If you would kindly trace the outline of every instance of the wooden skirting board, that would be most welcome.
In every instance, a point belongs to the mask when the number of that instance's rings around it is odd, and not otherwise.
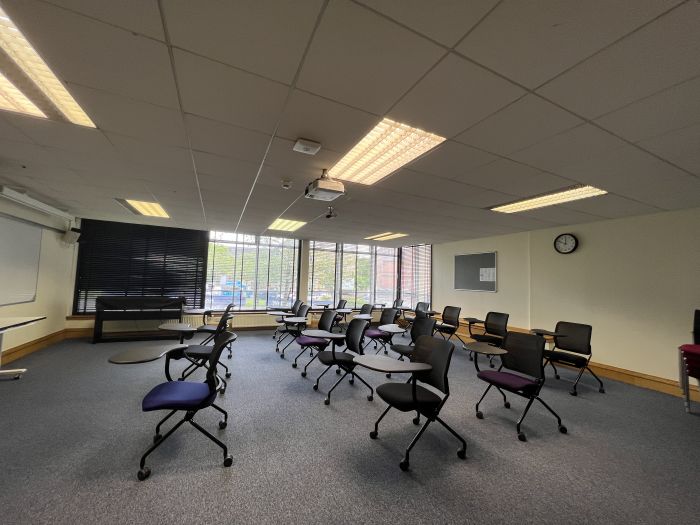
[[[598,375],[625,383],[680,397],[682,396],[680,389],[679,382],[673,380],[616,367],[609,365],[591,362],[590,367]],[[6,364],[56,343],[66,339],[81,338],[88,338],[92,336],[92,328],[68,328],[47,335],[32,341],[23,344],[3,352],[3,363]],[[700,387],[691,384],[691,399],[700,403]],[[458,333],[464,340],[469,339],[468,331],[460,327]],[[529,330],[516,327],[509,327],[510,330],[526,332]],[[255,330],[255,327],[246,327],[236,330]],[[261,329],[269,330],[268,326]]]

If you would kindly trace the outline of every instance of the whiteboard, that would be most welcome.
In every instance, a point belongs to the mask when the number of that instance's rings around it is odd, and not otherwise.
[[[455,266],[454,289],[459,290],[497,292],[497,273],[496,252],[482,253],[455,255]]]
[[[42,235],[42,229],[28,224],[3,217],[0,217],[0,306],[34,301],[36,297]]]

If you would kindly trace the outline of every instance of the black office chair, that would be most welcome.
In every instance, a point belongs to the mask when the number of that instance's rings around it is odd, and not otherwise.
[[[341,323],[345,318],[346,317],[342,314],[336,314],[336,315],[333,321],[333,327],[342,325],[341,324]],[[347,300],[342,299],[337,302],[336,310],[343,309],[345,309],[347,304]]]
[[[442,321],[436,323],[435,328],[436,333],[438,333],[444,338],[449,341],[454,335],[464,344],[457,332],[460,325],[459,317],[461,312],[461,307],[451,306],[446,306],[443,311],[442,316]]]
[[[394,308],[398,308],[402,307],[403,303],[403,299],[395,299],[392,306]]]
[[[366,329],[365,336],[368,340],[365,345],[365,349],[372,341],[374,344],[374,348],[377,349],[376,355],[383,349],[385,353],[387,353],[386,344],[390,342],[392,338],[392,334],[383,331],[376,327]],[[381,326],[389,324],[395,324],[400,314],[400,310],[393,308],[385,308],[382,312],[378,326]]]
[[[417,416],[412,420],[416,425],[420,423],[420,415],[426,416],[427,420],[412,440],[405,452],[405,456],[400,464],[400,468],[405,471],[409,469],[409,455],[411,450],[431,423],[437,421],[462,443],[462,447],[456,452],[460,459],[466,459],[466,441],[439,417],[439,413],[450,395],[448,379],[448,373],[454,346],[451,342],[427,335],[418,338],[413,356],[414,361],[432,365],[432,370],[414,374],[408,383],[386,383],[377,387],[377,394],[389,405],[375,423],[374,431],[370,432],[370,437],[375,440],[378,436],[378,425],[392,407],[404,412],[417,411]],[[429,389],[417,384],[418,380],[442,393],[442,396]]]
[[[480,342],[484,342],[493,346],[501,347],[504,339],[508,332],[507,327],[509,314],[497,312],[488,312],[484,322],[484,334],[473,334],[471,323],[469,326],[470,337],[476,341]],[[493,355],[489,359],[490,368],[494,368]],[[470,352],[470,360],[473,358]]]
[[[353,384],[355,378],[359,379],[362,383],[370,389],[370,395],[367,396],[368,401],[372,401],[374,392],[373,388],[360,376],[354,372],[356,365],[354,361],[355,354],[363,355],[362,343],[365,331],[369,325],[368,321],[360,319],[352,319],[348,326],[345,339],[346,350],[342,352],[338,352],[333,346],[331,351],[322,351],[317,353],[318,360],[328,367],[319,375],[313,387],[314,390],[318,390],[319,382],[321,378],[334,366],[338,366],[344,373],[329,390],[324,401],[326,405],[330,405],[330,396],[332,392],[343,380],[348,374],[352,374],[349,383]]]
[[[577,396],[577,386],[584,372],[588,370],[599,384],[599,393],[605,393],[604,385],[600,379],[589,367],[589,363],[592,356],[591,345],[592,326],[588,325],[570,322],[561,321],[556,324],[555,333],[562,333],[561,337],[554,337],[554,349],[544,351],[545,367],[547,363],[555,370],[555,379],[561,379],[554,363],[560,363],[580,369],[570,393],[573,396]]]
[[[374,308],[374,304],[370,304],[366,303],[368,304],[363,304],[360,309],[359,314],[363,315],[372,314]]]
[[[424,335],[432,336],[435,326],[436,320],[428,317],[416,320],[413,324],[410,331],[411,343],[407,345],[405,344],[394,344],[390,346],[390,349],[399,354],[398,360],[403,360],[404,356],[410,357],[415,350],[415,344],[418,338]]]
[[[144,398],[142,402],[142,411],[169,410],[168,414],[158,422],[152,444],[142,456],[140,462],[140,467],[137,476],[141,482],[150,476],[151,470],[145,464],[146,458],[181,426],[185,422],[189,423],[223,449],[224,467],[232,466],[233,458],[228,453],[226,445],[194,421],[194,416],[204,408],[211,407],[224,415],[224,419],[218,422],[219,429],[224,429],[227,425],[228,414],[225,410],[214,404],[217,392],[221,387],[216,371],[216,365],[225,347],[235,339],[235,334],[225,331],[216,336],[213,349],[209,357],[209,362],[206,379],[203,383],[193,382],[170,382],[162,383],[153,388]],[[160,431],[161,425],[178,411],[185,411],[185,417],[177,423],[162,437]]]
[[[280,328],[279,332],[281,335],[277,342],[276,351],[280,353],[279,345],[288,338],[291,338],[289,342],[281,349],[280,358],[284,358],[284,352],[297,338],[301,336],[301,332],[306,328],[306,322],[298,323],[288,322],[286,318],[284,321],[284,328]],[[310,305],[302,304],[299,308],[296,315],[293,317],[301,317],[306,318],[310,309]]]
[[[292,365],[293,368],[297,368],[297,360],[302,354],[308,350],[310,350],[312,359],[309,363],[316,358],[313,353],[314,350],[321,351],[325,349],[329,343],[328,339],[327,339],[302,335],[296,338],[296,343],[300,345],[301,349],[297,356],[296,356]],[[318,329],[321,330],[330,331],[332,327],[336,314],[336,311],[331,309],[325,309],[320,318],[318,325]],[[305,373],[301,375],[304,377]]]
[[[207,318],[213,316],[213,310],[206,310],[203,314],[203,324],[197,328],[196,333],[203,333],[208,335],[204,340],[199,343],[202,345],[207,345],[212,341],[217,333],[218,324],[205,323]],[[234,306],[234,303],[229,303],[224,311],[222,315],[230,314]],[[228,358],[232,358],[232,351],[230,345],[228,351]]]
[[[297,299],[290,308],[283,308],[278,311],[284,312],[288,312],[296,317],[299,308],[303,303],[303,301]],[[273,339],[277,338],[279,333],[280,328],[284,325],[284,317],[276,317],[274,321],[278,324],[273,335]]]
[[[521,425],[534,401],[538,400],[557,420],[558,428],[561,433],[567,433],[567,428],[563,425],[560,416],[538,396],[545,382],[544,367],[543,361],[545,340],[541,337],[536,335],[516,332],[508,332],[504,340],[503,347],[508,352],[501,356],[503,365],[497,370],[487,370],[478,372],[477,377],[488,383],[487,388],[476,405],[476,417],[483,420],[483,414],[479,409],[479,405],[493,385],[502,394],[505,408],[511,408],[503,389],[529,400],[526,407],[516,426],[519,441],[526,441],[526,436],[521,430]],[[502,371],[502,367],[515,372]]]
[[[428,317],[427,312],[429,308],[429,303],[425,302],[418,302],[415,307],[413,316],[409,315],[404,317],[409,323],[413,323],[417,319]]]
[[[181,381],[187,378],[198,369],[202,367],[206,367],[211,354],[214,350],[214,346],[210,345],[198,344],[200,345],[189,345],[184,348],[184,357],[190,361],[190,365],[184,369],[179,380]],[[228,322],[232,319],[233,315],[229,313],[221,316],[214,337],[216,338],[228,328]],[[231,375],[228,366],[217,360],[217,367],[220,366],[225,369],[225,377],[230,379]],[[232,344],[236,339],[238,335],[234,334],[227,344],[230,352]],[[220,393],[224,394],[227,384],[224,378],[220,378],[223,385]]]

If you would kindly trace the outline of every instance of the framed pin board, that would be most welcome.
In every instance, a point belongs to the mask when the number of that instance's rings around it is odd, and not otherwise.
[[[454,289],[459,290],[493,292],[497,292],[497,252],[486,252],[480,253],[455,255],[454,268]]]

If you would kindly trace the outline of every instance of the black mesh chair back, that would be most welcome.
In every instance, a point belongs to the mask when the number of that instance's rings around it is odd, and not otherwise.
[[[379,323],[381,325],[394,324],[398,318],[400,314],[399,310],[395,308],[385,308],[382,312]]]
[[[318,329],[321,330],[330,331],[333,325],[334,320],[336,315],[336,311],[331,309],[327,309],[323,311],[318,324]]]
[[[225,330],[227,326],[229,321],[233,318],[233,315],[229,313],[224,313],[221,317],[217,325],[216,331],[215,334],[219,334]]]
[[[368,320],[358,319],[352,319],[349,324],[346,333],[345,342],[348,350],[358,354],[363,354],[362,345],[364,334],[369,324]]]
[[[417,319],[412,325],[410,334],[412,342],[415,344],[417,340],[420,336],[426,335],[430,336],[433,334],[436,321],[432,318],[426,317],[425,318]]]
[[[559,321],[556,325],[555,332],[565,334],[563,337],[554,337],[555,346],[559,349],[582,354],[591,355],[591,343],[592,327],[589,325],[563,321]]]
[[[500,356],[504,367],[517,372],[527,375],[540,381],[544,381],[544,373],[543,360],[545,341],[542,337],[532,334],[516,332],[507,332],[503,347],[508,353]]]
[[[443,311],[442,318],[442,322],[451,325],[455,326],[459,326],[459,316],[461,312],[461,307],[451,306],[446,306]]]
[[[295,317],[307,317],[308,313],[310,309],[310,306],[306,304],[302,304],[299,308]]]
[[[303,301],[299,300],[295,300],[290,310],[292,314],[296,315],[298,312],[299,307],[303,304]]]
[[[696,309],[694,315],[693,334],[693,338],[694,344],[700,344],[700,310]]]
[[[426,302],[418,302],[416,305],[414,312],[415,314],[415,318],[418,319],[428,317],[427,313],[429,306],[430,305]]]
[[[393,308],[398,308],[402,306],[403,304],[403,299],[396,299],[393,303]]]
[[[225,330],[216,335],[214,342],[214,349],[210,354],[208,360],[208,369],[206,375],[206,382],[212,392],[213,392],[218,388],[217,373],[217,364],[224,349],[228,345],[236,339],[236,335],[232,332]]]
[[[416,379],[437,389],[446,395],[449,395],[448,373],[452,356],[454,349],[454,345],[450,342],[440,338],[425,335],[419,337],[416,342],[416,349],[411,356],[412,361],[430,364],[432,367],[431,371],[415,374]]]
[[[488,312],[484,324],[486,333],[496,335],[504,338],[508,332],[507,327],[509,316],[507,313],[493,312]]]
[[[359,313],[362,314],[371,314],[373,309],[373,305],[368,303],[367,304],[363,304],[361,308]]]
[[[340,300],[339,300],[336,308],[338,309],[342,309],[346,308],[347,300],[342,299]]]

